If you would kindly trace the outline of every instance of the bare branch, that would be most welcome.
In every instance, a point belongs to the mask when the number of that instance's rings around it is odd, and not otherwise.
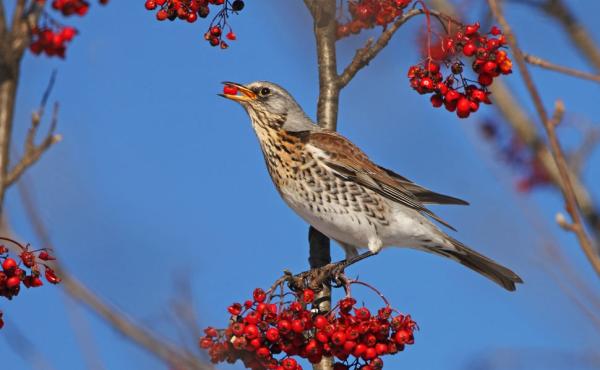
[[[335,44],[337,24],[336,19],[336,0],[304,0],[313,18],[314,31],[316,43],[319,79],[319,95],[317,107],[317,121],[320,126],[332,130],[336,130],[338,112],[340,88],[338,82],[336,48]],[[324,234],[310,226],[309,233],[310,255],[309,260],[311,269],[326,265],[331,261],[330,250],[330,241]],[[325,312],[331,309],[331,294],[330,287],[326,286],[316,297],[319,309]],[[333,361],[331,357],[324,357],[319,363],[312,366],[314,370],[333,370]]]
[[[43,141],[38,145],[35,144],[35,138],[41,122],[45,109],[48,100],[56,79],[56,72],[53,72],[42,98],[40,106],[37,111],[33,113],[31,125],[26,136],[25,147],[25,151],[22,157],[12,170],[8,171],[4,179],[3,186],[7,188],[16,182],[25,171],[39,160],[42,155],[54,144],[61,140],[61,136],[54,133],[58,122],[58,104],[55,104],[49,130]]]
[[[16,3],[13,13],[12,26],[12,33],[16,33],[14,32],[17,31],[20,26],[21,21],[25,12],[26,4],[27,0],[17,0]]]
[[[555,160],[547,147],[537,124],[531,119],[519,100],[515,99],[514,95],[503,80],[497,79],[491,87],[494,105],[522,142],[529,147],[550,177],[554,185],[561,188],[561,180]],[[577,176],[572,175],[571,180],[573,184],[579,206],[589,228],[593,233],[596,246],[600,253],[600,212],[593,200],[589,190]],[[431,0],[431,5],[456,19],[460,21],[459,14],[449,0]]]
[[[190,356],[186,353],[181,351],[171,344],[159,339],[149,332],[135,324],[114,308],[109,306],[90,291],[74,278],[61,269],[56,271],[60,274],[62,280],[62,285],[70,296],[87,306],[104,319],[115,329],[139,345],[145,348],[163,360],[168,364],[179,365],[187,369],[192,369],[205,370],[212,369],[212,367],[203,363],[197,358]]]
[[[530,64],[572,76],[596,82],[600,82],[600,75],[590,73],[582,71],[568,67],[561,66],[550,62],[536,56],[529,54],[524,54],[525,61]]]
[[[7,31],[6,18],[5,13],[5,9],[4,5],[3,0],[0,0],[0,39],[4,38],[4,36]]]
[[[583,141],[578,148],[568,155],[568,161],[570,165],[573,169],[574,173],[578,174],[582,172],[585,162],[600,143],[600,128],[596,127],[592,127],[585,131],[583,137]]]
[[[62,139],[61,135],[55,134],[54,133],[57,124],[58,104],[55,104],[51,125],[49,132],[43,141],[39,145],[35,145],[34,142],[35,135],[39,126],[39,120],[36,124],[36,115],[34,114],[32,121],[32,125],[29,130],[27,136],[24,155],[20,160],[7,175],[5,178],[4,187],[9,187],[14,184],[29,167],[36,163],[45,152],[54,144],[58,142]]]
[[[321,126],[331,130],[335,130],[337,125],[337,118],[339,98],[339,91],[337,69],[337,62],[335,42],[336,42],[336,0],[323,0],[319,2],[306,1],[306,3],[313,15],[314,30],[316,41],[319,76],[319,96],[317,110],[317,122]]]
[[[365,67],[378,55],[380,51],[386,47],[391,39],[399,28],[412,18],[418,15],[425,14],[424,10],[415,8],[405,13],[400,17],[380,35],[376,42],[374,44],[372,37],[366,42],[365,46],[357,50],[355,55],[351,62],[344,70],[339,79],[339,84],[341,88],[345,87],[361,69]],[[439,13],[430,10],[431,15],[439,16]]]
[[[56,263],[54,268],[62,279],[61,285],[74,300],[85,305],[101,317],[120,333],[170,365],[177,365],[186,369],[203,370],[213,370],[212,366],[204,363],[197,358],[179,349],[170,343],[158,338],[153,334],[139,326],[116,309],[111,307],[99,298]],[[46,226],[38,213],[37,207],[24,181],[17,186],[28,218],[43,248],[54,249]]]
[[[597,274],[600,276],[600,258],[594,249],[592,243],[588,237],[580,215],[576,197],[570,176],[570,172],[561,146],[556,135],[555,129],[556,125],[562,117],[564,113],[564,106],[561,102],[557,102],[552,120],[550,119],[544,107],[539,93],[528,70],[524,56],[518,46],[517,41],[496,0],[488,0],[488,3],[494,16],[505,32],[507,39],[527,88],[533,100],[539,116],[546,130],[550,144],[550,148],[557,165],[561,180],[561,188],[566,205],[566,209],[572,219],[573,231],[577,237],[580,245]]]
[[[17,59],[21,58],[26,48],[29,46],[31,38],[32,30],[36,27],[44,8],[44,4],[37,1],[31,1],[28,8],[24,3],[22,9],[20,9],[20,14],[17,18],[17,10],[16,10],[13,18],[12,33],[12,44],[11,46]]]
[[[593,65],[596,70],[600,72],[600,50],[591,35],[579,21],[567,6],[563,0],[547,0],[545,3],[541,4],[541,9],[556,19],[563,27],[568,35],[579,50],[589,61]]]

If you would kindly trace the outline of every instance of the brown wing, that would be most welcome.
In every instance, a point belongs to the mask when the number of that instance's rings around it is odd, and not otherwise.
[[[298,133],[306,145],[311,145],[323,153],[322,161],[338,176],[348,181],[352,181],[373,191],[391,200],[423,213],[449,228],[455,230],[452,226],[445,222],[424,206],[422,202],[412,193],[383,169],[375,164],[357,147],[341,135],[331,131],[319,131]]]
[[[467,201],[458,198],[434,192],[415,183],[389,169],[379,166],[379,168],[386,172],[389,176],[393,178],[408,191],[412,193],[417,199],[423,203],[436,204],[463,205],[470,205]]]

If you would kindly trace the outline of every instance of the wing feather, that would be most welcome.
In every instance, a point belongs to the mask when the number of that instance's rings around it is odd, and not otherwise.
[[[414,194],[406,188],[402,182],[392,176],[384,169],[375,164],[357,147],[341,135],[331,131],[319,131],[306,133],[301,136],[306,145],[312,146],[322,162],[338,176],[346,180],[354,182],[371,190],[393,201],[425,214],[445,226],[453,230],[454,228],[424,206],[423,202]],[[407,179],[407,184],[412,184]]]

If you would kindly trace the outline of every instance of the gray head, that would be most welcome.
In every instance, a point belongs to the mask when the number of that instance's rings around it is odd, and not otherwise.
[[[267,81],[257,81],[244,85],[231,82],[223,82],[227,86],[234,87],[230,93],[226,92],[220,95],[226,98],[236,101],[241,104],[253,120],[262,117],[276,121],[284,130],[291,131],[298,131],[315,130],[318,126],[314,125],[311,119],[307,117],[303,110],[295,100],[285,89],[278,85]]]

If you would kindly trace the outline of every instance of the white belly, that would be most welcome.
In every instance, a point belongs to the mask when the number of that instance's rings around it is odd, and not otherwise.
[[[415,247],[422,245],[424,240],[434,241],[438,240],[437,228],[425,217],[416,211],[400,205],[390,204],[391,210],[388,225],[383,225],[368,217],[363,213],[353,211],[338,204],[328,203],[318,206],[311,207],[305,200],[283,192],[282,196],[286,203],[302,218],[308,223],[330,238],[360,248],[366,248],[374,243],[384,246]]]

